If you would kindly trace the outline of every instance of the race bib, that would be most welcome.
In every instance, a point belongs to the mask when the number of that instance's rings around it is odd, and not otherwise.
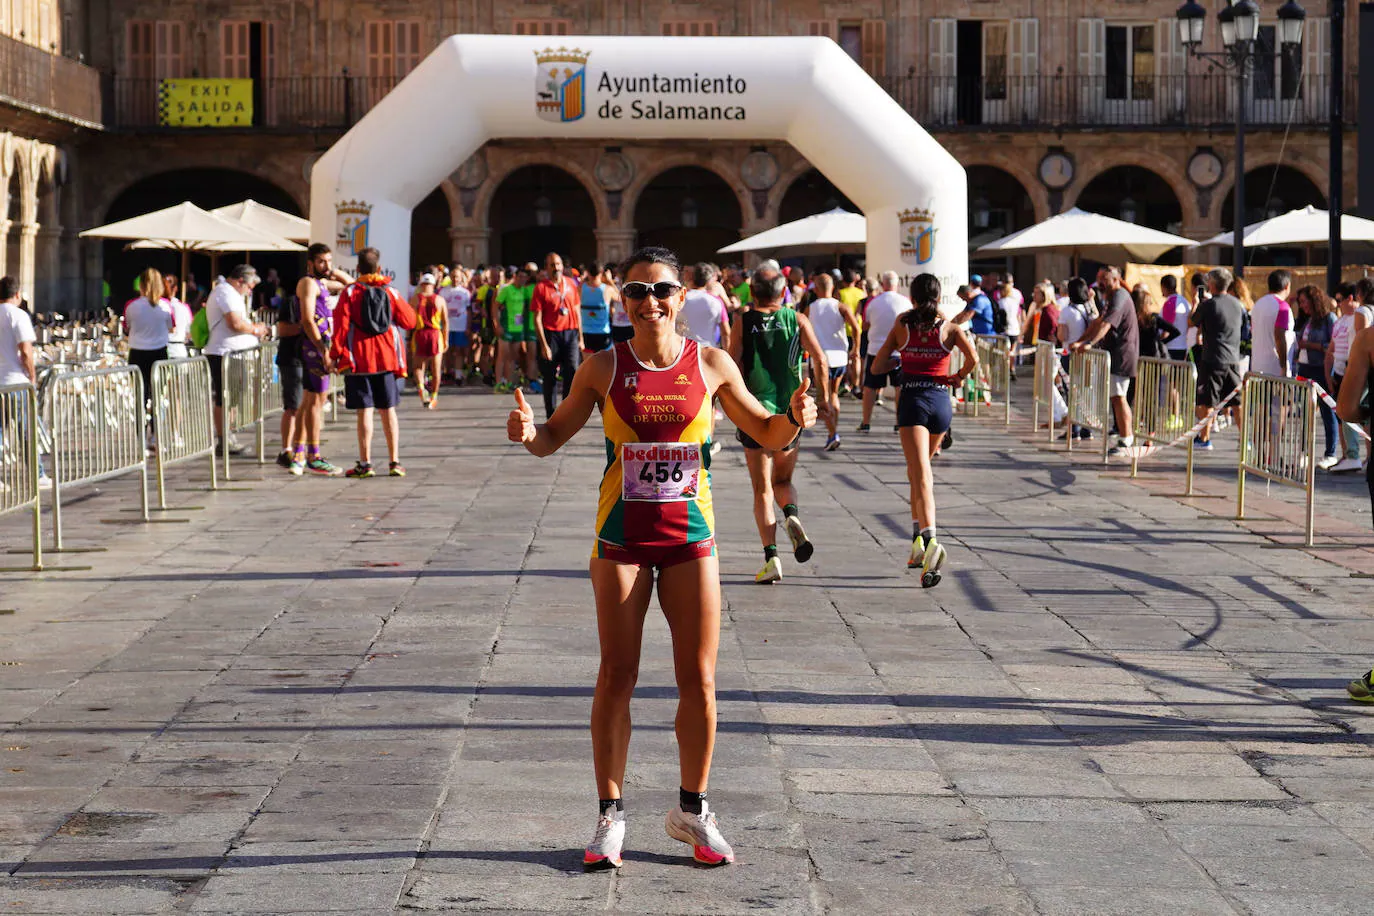
[[[625,501],[672,502],[695,500],[699,496],[702,465],[700,445],[695,443],[625,443],[621,448],[623,486],[621,495]]]

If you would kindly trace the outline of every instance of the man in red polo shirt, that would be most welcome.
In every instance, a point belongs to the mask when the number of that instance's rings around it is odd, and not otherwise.
[[[546,417],[552,415],[556,405],[555,385],[558,373],[562,371],[562,397],[567,398],[583,347],[580,311],[580,289],[576,282],[564,274],[562,257],[556,253],[549,253],[545,260],[545,278],[538,281],[533,293],[532,308],[539,349]]]

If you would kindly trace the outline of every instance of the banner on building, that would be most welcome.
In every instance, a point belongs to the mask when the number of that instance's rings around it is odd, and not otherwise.
[[[181,78],[159,80],[159,125],[174,127],[226,127],[251,126],[253,122],[253,80],[246,78]]]

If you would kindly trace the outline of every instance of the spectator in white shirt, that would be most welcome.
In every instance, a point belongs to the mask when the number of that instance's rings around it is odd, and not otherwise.
[[[162,273],[154,268],[147,268],[139,276],[140,296],[132,300],[126,305],[123,318],[129,345],[128,363],[138,367],[143,378],[145,402],[150,396],[152,367],[154,362],[167,359],[169,336],[174,324],[171,306],[165,299]]]
[[[168,342],[168,358],[175,359],[188,357],[189,330],[194,317],[191,307],[178,298],[179,277],[175,274],[163,273],[164,302],[170,307],[173,319],[173,325]]]
[[[241,264],[234,267],[224,279],[216,284],[206,301],[206,318],[209,330],[209,339],[204,351],[210,366],[214,413],[214,424],[218,440],[225,436],[223,408],[223,359],[225,355],[254,347],[268,333],[265,324],[251,322],[248,313],[248,298],[258,282],[258,275],[251,265]],[[238,450],[232,439],[230,443],[231,452]]]
[[[872,366],[872,359],[885,342],[899,315],[911,309],[913,304],[907,297],[896,291],[899,279],[895,271],[885,271],[878,276],[882,291],[870,301],[864,313],[864,327],[866,347],[864,360],[862,421],[856,431],[869,432],[872,412],[879,394],[888,385],[900,385],[900,359],[894,354],[892,363],[887,366]]]
[[[1283,377],[1291,376],[1289,358],[1293,340],[1294,318],[1288,301],[1291,291],[1291,275],[1287,270],[1279,269],[1268,274],[1268,293],[1257,300],[1251,311],[1252,346],[1251,371]]]
[[[21,299],[18,280],[11,276],[0,277],[0,387],[36,382],[36,366],[34,345],[37,340],[30,315],[20,306]]]

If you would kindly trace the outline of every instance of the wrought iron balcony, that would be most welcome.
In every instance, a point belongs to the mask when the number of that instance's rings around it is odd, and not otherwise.
[[[99,125],[102,121],[102,106],[99,71],[73,60],[6,36],[0,36],[0,103],[32,111],[45,116],[87,125]]]
[[[917,75],[885,80],[884,87],[918,121],[931,130],[980,128],[1068,130],[1114,128],[1154,129],[1219,128],[1234,124],[1237,103],[1234,79],[1223,72],[1170,76],[1153,75],[1138,77],[1084,76],[1063,73],[1033,77],[975,78],[967,79]],[[1329,119],[1328,80],[1304,77],[1287,86],[1276,80],[1252,81],[1253,90],[1246,102],[1247,121],[1253,127],[1325,127]],[[1354,123],[1348,113],[1356,111],[1356,73],[1348,73],[1345,100],[1348,123]]]
[[[392,77],[367,77],[344,74],[315,77],[282,77],[254,81],[252,126],[235,129],[295,132],[346,130],[392,89],[398,81]],[[162,125],[160,115],[160,80],[155,78],[116,78],[112,82],[112,111],[108,126],[118,130],[185,132],[188,128]],[[200,128],[212,131],[225,128]]]

